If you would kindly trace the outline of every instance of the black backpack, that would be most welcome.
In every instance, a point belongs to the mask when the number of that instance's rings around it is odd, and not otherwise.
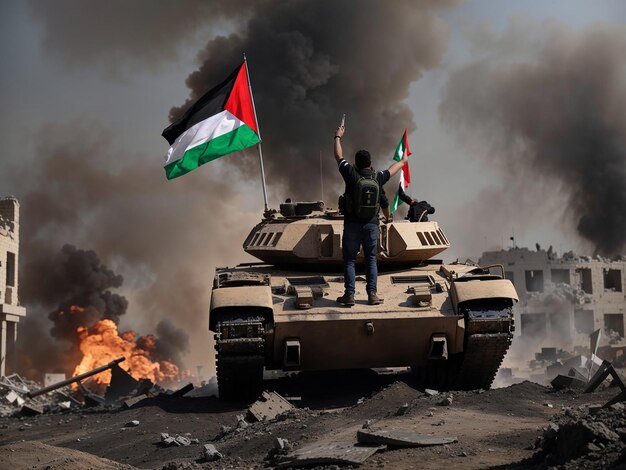
[[[376,172],[372,171],[370,176],[361,176],[354,186],[353,195],[346,194],[346,212],[361,220],[369,220],[375,217],[378,213],[379,209],[380,191],[380,187],[376,178]]]

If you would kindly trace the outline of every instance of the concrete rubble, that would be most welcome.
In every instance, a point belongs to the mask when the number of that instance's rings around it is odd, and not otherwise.
[[[199,444],[199,439],[191,437],[190,433],[171,435],[168,433],[160,433],[160,440],[162,447],[173,447],[188,446],[194,444]]]
[[[295,408],[292,404],[276,392],[271,392],[264,391],[261,395],[261,397],[250,406],[248,410],[248,415],[252,421],[261,421],[274,419],[281,414]]]
[[[205,444],[203,450],[203,455],[206,461],[211,462],[221,459],[223,456],[217,449],[213,444]]]
[[[547,425],[538,441],[539,452],[534,456],[534,462],[552,466],[565,465],[569,468],[606,468],[614,466],[618,462],[623,462],[623,458],[626,453],[626,408],[621,402],[605,408],[598,408],[593,414],[590,408],[581,407],[575,410],[569,408]]]

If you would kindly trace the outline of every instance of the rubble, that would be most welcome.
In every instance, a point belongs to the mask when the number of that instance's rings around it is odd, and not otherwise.
[[[248,414],[253,420],[260,421],[275,419],[279,415],[294,408],[292,404],[276,392],[271,392],[264,391],[259,399],[250,406],[248,410]]]
[[[169,433],[160,433],[160,441],[163,447],[167,447],[178,446],[176,447],[185,446],[189,446],[192,444],[199,444],[199,440],[196,438],[192,438],[190,432],[183,435],[178,434],[174,435],[170,435]]]
[[[249,423],[247,423],[244,417],[244,415],[238,415],[236,416],[237,422],[237,429],[246,429],[249,425]]]
[[[134,427],[135,427],[139,426],[140,422],[137,420],[132,420],[124,425],[125,428]]]
[[[453,396],[451,395],[449,395],[442,400],[437,403],[440,406],[449,406],[452,404],[453,400]]]
[[[206,461],[210,462],[218,460],[222,458],[223,458],[223,456],[217,449],[213,444],[205,444],[204,446],[203,455],[206,460]]]
[[[621,460],[626,450],[626,444],[623,439],[626,438],[626,416],[624,405],[616,409],[610,408],[599,409],[596,413],[575,412],[570,410],[558,417],[544,429],[540,444],[540,451],[535,456],[535,461],[542,461],[551,466],[567,464],[570,468],[606,468]]]

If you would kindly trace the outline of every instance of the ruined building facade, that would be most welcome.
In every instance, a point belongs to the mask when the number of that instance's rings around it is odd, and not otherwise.
[[[18,294],[19,231],[19,203],[14,197],[0,198],[0,376],[9,374],[15,371],[16,355],[15,345],[17,340],[18,326],[20,318],[25,316],[26,312],[25,308],[20,306]]]
[[[558,258],[551,248],[547,251],[538,248],[535,252],[523,247],[484,253],[478,263],[482,266],[501,264],[504,268],[506,277],[514,284],[520,298],[516,311],[516,335],[538,340],[546,337],[553,344],[560,342],[566,345],[584,342],[588,344],[587,334],[599,328],[614,341],[625,337],[626,294],[626,257],[610,260],[598,257],[578,256],[570,252]]]

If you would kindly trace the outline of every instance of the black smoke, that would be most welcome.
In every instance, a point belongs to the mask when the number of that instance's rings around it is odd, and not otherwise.
[[[323,0],[315,2],[297,0],[288,2],[269,2],[257,8],[245,27],[229,35],[212,38],[201,53],[201,66],[186,79],[191,92],[187,103],[170,111],[170,121],[176,120],[188,106],[213,86],[221,81],[241,62],[244,52],[247,56],[263,144],[268,186],[286,188],[289,196],[304,199],[314,199],[319,193],[318,178],[309,178],[310,174],[319,174],[319,150],[328,163],[324,167],[326,181],[340,182],[332,157],[332,136],[342,114],[346,112],[346,136],[343,141],[345,156],[350,158],[358,148],[367,148],[374,155],[374,165],[388,166],[394,148],[405,128],[414,130],[413,114],[406,103],[411,83],[419,79],[424,71],[436,67],[440,62],[447,42],[448,28],[436,15],[436,9],[454,2],[412,1],[396,1],[391,4],[372,0],[356,2]],[[251,178],[258,178],[256,155],[250,151],[245,158],[229,158],[228,162],[234,163]]]
[[[71,373],[75,365],[80,361],[82,354],[78,348],[79,338],[77,331],[79,327],[91,327],[101,320],[108,319],[118,324],[122,315],[126,313],[129,304],[126,298],[112,291],[122,286],[123,278],[104,265],[93,250],[83,250],[66,244],[57,255],[38,259],[38,272],[44,275],[40,277],[41,287],[31,294],[30,302],[44,308],[53,304],[57,305],[47,316],[51,323],[44,322],[42,317],[36,314],[29,316],[20,331],[20,336],[27,336],[17,344],[21,347],[19,367],[27,375],[39,379],[42,373],[58,370]],[[157,324],[153,360],[168,360],[182,367],[182,355],[189,350],[189,335],[166,319]],[[45,332],[47,325],[51,335],[56,341],[51,340]],[[137,343],[141,344],[143,337],[137,337]]]
[[[613,256],[626,249],[626,36],[623,29],[596,26],[577,33],[555,28],[536,34],[542,39],[537,49],[527,51],[523,59],[499,56],[474,62],[454,72],[450,78],[440,110],[443,121],[465,141],[479,141],[486,144],[487,150],[483,153],[501,172],[509,190],[533,192],[535,180],[552,184],[552,192],[544,195],[546,200],[558,193],[566,194],[567,204],[561,211],[573,222],[579,235],[593,244],[598,255]],[[517,207],[518,213],[531,215],[539,208]],[[526,174],[526,180],[515,181]],[[525,199],[521,192],[518,200]]]

